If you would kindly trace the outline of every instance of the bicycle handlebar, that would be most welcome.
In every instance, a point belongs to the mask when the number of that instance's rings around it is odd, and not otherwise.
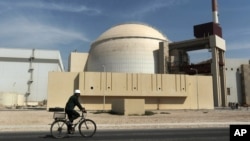
[[[86,117],[87,112],[84,108],[82,111],[81,109],[82,115],[82,117]]]

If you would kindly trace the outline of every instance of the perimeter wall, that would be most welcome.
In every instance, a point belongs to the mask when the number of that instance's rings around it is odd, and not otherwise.
[[[47,108],[54,107],[64,107],[68,99],[73,93],[74,89],[81,89],[81,94],[80,101],[85,108],[89,110],[111,110],[113,100],[124,98],[139,99],[145,99],[145,110],[180,109],[214,109],[213,97],[212,78],[211,76],[190,75],[174,74],[148,74],[126,73],[97,72],[50,72],[48,80],[48,99]],[[133,106],[137,106],[135,102]]]

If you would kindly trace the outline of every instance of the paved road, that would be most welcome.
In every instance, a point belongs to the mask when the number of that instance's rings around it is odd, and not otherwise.
[[[150,129],[144,130],[140,129],[140,130],[136,129],[130,130],[98,130],[94,137],[90,138],[84,138],[84,139],[77,133],[67,138],[63,139],[65,141],[80,141],[84,140],[91,141],[152,141],[150,140],[157,141],[212,141],[229,141],[229,128],[198,128],[196,129]],[[49,132],[23,132],[15,133],[11,132],[13,133],[0,133],[0,140],[5,141],[3,140],[14,141],[56,141],[49,134]]]

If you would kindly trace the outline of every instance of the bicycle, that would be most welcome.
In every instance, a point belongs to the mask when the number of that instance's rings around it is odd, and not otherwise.
[[[51,135],[55,138],[62,138],[66,137],[70,134],[73,134],[75,133],[75,128],[78,126],[79,133],[84,137],[91,137],[95,134],[96,130],[96,124],[93,120],[89,119],[86,118],[87,113],[86,111],[82,111],[82,113],[80,117],[79,117],[77,122],[69,125],[70,122],[69,121],[67,117],[66,119],[66,113],[58,112],[54,112],[54,121],[51,125],[50,131]],[[71,131],[69,128],[69,126],[72,126]],[[70,133],[69,134],[69,129],[70,131]]]

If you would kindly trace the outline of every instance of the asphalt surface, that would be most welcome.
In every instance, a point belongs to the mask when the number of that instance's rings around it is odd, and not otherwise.
[[[212,141],[229,141],[229,128],[192,128],[188,129],[187,128],[183,129],[136,129],[108,130],[98,130],[94,136],[90,138],[85,138],[81,137],[79,133],[76,132],[74,135],[70,135],[66,138],[59,140],[68,141],[78,141],[82,140],[93,141],[152,141],[150,140],[157,141]],[[55,139],[51,136],[49,132],[9,132],[3,133],[4,132],[0,133],[0,140],[5,141],[3,140],[14,141],[50,141],[55,141]]]

